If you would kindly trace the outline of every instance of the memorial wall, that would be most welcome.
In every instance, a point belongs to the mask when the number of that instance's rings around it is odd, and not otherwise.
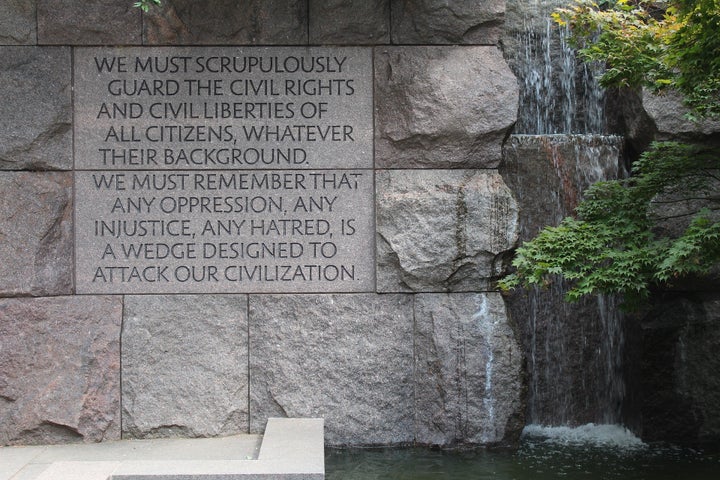
[[[0,445],[262,432],[268,416],[324,417],[329,445],[423,444],[513,445],[524,424],[523,357],[502,297],[494,287],[517,240],[518,203],[498,172],[503,144],[517,116],[518,87],[499,47],[505,12],[504,0],[460,1],[445,9],[433,1],[209,1],[170,0],[146,14],[119,0],[88,2],[38,0],[0,5],[0,287]]]

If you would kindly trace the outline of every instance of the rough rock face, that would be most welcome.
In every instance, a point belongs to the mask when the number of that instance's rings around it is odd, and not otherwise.
[[[415,348],[416,376],[416,414],[417,442],[422,444],[449,445],[460,443],[495,445],[501,444],[508,445],[516,444],[524,425],[523,378],[523,358],[520,347],[508,322],[503,301],[499,293],[468,294],[419,294],[416,298],[415,314],[416,328]]]
[[[85,441],[118,440],[120,436],[120,331],[122,306],[120,297],[84,297],[0,299],[0,336],[2,343],[0,349],[0,445],[61,443]]]
[[[71,62],[70,49],[63,47],[0,47],[0,84],[3,90],[3,100],[0,104],[0,170],[29,169],[55,169],[66,170],[72,168],[71,99]]]
[[[132,6],[133,1],[99,0],[78,2],[77,0],[37,0],[38,44],[55,45],[141,44],[141,10]]]
[[[0,172],[0,259],[0,295],[60,295],[72,293],[73,284],[72,273],[72,225],[71,174],[66,173]]]
[[[376,142],[376,164],[382,168],[495,168],[500,161],[502,141],[515,121],[517,113],[518,89],[515,77],[505,63],[499,50],[494,47],[388,47],[376,50],[375,80]]]
[[[389,24],[390,14],[390,0],[367,0],[360,2],[349,0],[310,0],[309,6],[310,14],[310,44],[317,44],[327,43],[334,44],[377,44],[390,43],[390,28]]]
[[[630,365],[634,367],[630,393],[635,403],[635,426],[645,441],[665,441],[691,446],[717,445],[720,440],[720,379],[717,374],[720,369],[720,358],[717,353],[720,348],[720,298],[716,284],[706,284],[706,291],[695,288],[695,292],[670,292],[656,298],[652,309],[636,321],[635,336],[636,346],[633,350]]]
[[[357,444],[389,444],[413,442],[413,325],[412,296],[358,294],[353,295],[270,295],[252,296],[250,300],[250,390],[251,432],[261,432],[269,416],[325,417],[325,440],[330,445]]]
[[[503,25],[506,0],[457,0],[450,2],[443,0],[393,0],[391,4],[392,12],[392,41],[397,44],[415,44],[419,43],[440,44],[473,44],[494,45],[498,43]]]
[[[645,111],[654,124],[656,132],[656,140],[700,140],[712,135],[720,136],[720,121],[705,119],[697,121],[689,120],[686,116],[689,110],[683,103],[682,96],[676,92],[668,92],[662,95],[655,95],[647,91],[642,91],[642,103]]]
[[[123,437],[137,438],[217,436],[247,432],[247,297],[243,295],[182,295],[178,296],[125,296],[122,357]]]
[[[164,0],[162,7],[154,9],[144,17],[143,39],[146,44],[193,44],[198,45],[211,44],[241,44],[282,45],[307,44],[307,2],[303,0],[208,0],[200,3],[194,0]]]
[[[517,237],[517,206],[510,191],[497,173],[490,171],[452,170],[390,170],[378,172],[376,179],[377,200],[377,289],[381,292],[416,291],[436,292],[455,291],[476,291],[490,288],[490,284],[503,270],[504,257],[515,244]]]
[[[36,43],[37,30],[36,25],[36,6],[35,2],[24,0],[6,0],[0,4],[0,45],[28,45]]]

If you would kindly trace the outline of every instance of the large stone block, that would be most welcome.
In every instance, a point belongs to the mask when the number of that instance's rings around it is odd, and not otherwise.
[[[268,417],[324,417],[326,442],[331,445],[408,443],[413,441],[413,328],[412,297],[404,295],[353,294],[345,295],[250,296],[250,382],[251,432],[261,432]]]
[[[118,440],[120,436],[120,332],[122,305],[120,297],[55,297],[35,299],[0,299],[0,444],[39,444],[87,441]]]
[[[140,9],[133,7],[133,1],[104,0],[89,0],[85,1],[69,0],[37,0],[38,43],[52,45],[138,45],[142,43],[142,22]]]
[[[201,2],[193,0],[164,0],[162,6],[151,10],[144,18],[143,36],[145,44],[156,45],[166,45],[181,44],[190,45],[215,44],[266,45],[307,45],[307,2],[303,0],[208,0]]]
[[[1,172],[0,177],[0,260],[0,295],[59,295],[72,293],[73,284],[72,271],[72,178],[70,173]]]
[[[71,57],[69,48],[55,47],[0,47],[0,88],[3,100],[0,104],[0,169],[6,170],[27,169],[57,169],[64,170],[72,168],[71,103]]]
[[[688,118],[689,109],[685,104],[682,96],[679,92],[670,91],[660,96],[645,89],[642,93],[642,103],[644,110],[654,125],[654,129],[649,125],[644,126],[646,130],[656,130],[655,140],[668,140],[683,141],[702,140],[708,137],[720,137],[720,120],[708,119],[702,119],[692,120]]]
[[[0,45],[33,45],[37,43],[36,14],[36,5],[35,1],[21,0],[6,0],[0,3]]]
[[[247,333],[247,297],[243,295],[215,295],[195,296],[125,296],[122,358],[123,436],[133,438],[150,438],[180,436],[199,437],[246,433],[248,428]]]
[[[398,44],[416,44],[420,43],[439,44],[473,44],[494,45],[498,43],[503,28],[505,8],[505,0],[455,0],[451,2],[444,0],[401,0],[392,2],[392,42]]]
[[[485,290],[492,287],[492,283],[504,270],[504,259],[516,242],[518,209],[510,191],[497,173],[489,171],[451,170],[391,170],[378,172],[376,176],[377,204],[377,288],[379,292],[416,291],[432,292]]]
[[[390,40],[390,0],[368,0],[361,2],[349,0],[310,0],[309,7],[309,39],[311,44],[387,44]]]
[[[520,346],[508,321],[503,300],[499,293],[467,294],[421,294],[416,297],[415,308],[416,333],[415,337],[416,423],[418,443],[446,446],[459,443],[493,445],[516,445],[524,424],[524,399],[523,358]]]
[[[378,167],[401,168],[494,168],[500,163],[502,140],[516,121],[518,101],[518,83],[496,47],[377,47],[376,52],[375,84],[376,134],[376,163]]]

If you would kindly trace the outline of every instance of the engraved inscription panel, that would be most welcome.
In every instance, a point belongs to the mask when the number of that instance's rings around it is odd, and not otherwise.
[[[372,168],[372,66],[370,48],[310,48],[204,47],[166,48],[77,49],[75,56],[75,127],[76,169],[203,169]]]
[[[78,293],[332,292],[363,292],[375,289],[372,133],[372,72],[370,48],[292,48],[170,47],[166,48],[78,48],[75,58],[75,208],[76,284]]]

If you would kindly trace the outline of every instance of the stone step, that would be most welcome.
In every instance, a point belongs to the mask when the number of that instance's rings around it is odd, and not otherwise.
[[[32,469],[22,469],[16,474],[5,478],[9,480],[237,480],[271,479],[276,480],[324,480],[324,423],[322,419],[300,419],[270,418],[258,452],[254,452],[255,448],[248,449],[248,438],[244,439],[245,445],[241,446],[241,437],[233,437],[226,439],[150,440],[117,442],[111,455],[93,445],[82,446],[85,453],[82,460],[55,460],[37,476],[32,475]],[[157,458],[147,458],[153,454],[141,454],[146,449],[155,449]],[[158,446],[158,442],[172,445]],[[0,460],[4,454],[0,448]],[[239,447],[233,449],[232,442]]]

